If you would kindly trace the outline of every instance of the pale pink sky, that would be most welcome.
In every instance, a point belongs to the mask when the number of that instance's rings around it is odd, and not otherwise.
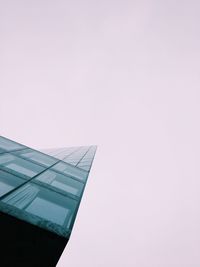
[[[58,0],[36,0],[32,1],[18,0],[0,0],[0,118],[2,135],[35,148],[42,148],[97,144],[98,150],[70,241],[57,266],[58,267],[200,267],[200,262],[200,177],[200,128],[199,124],[200,106],[200,15],[200,1],[124,0],[103,0],[99,1],[79,0],[70,1]]]

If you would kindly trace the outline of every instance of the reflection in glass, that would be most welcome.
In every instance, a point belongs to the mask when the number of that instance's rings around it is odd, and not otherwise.
[[[13,155],[9,154],[3,154],[1,155],[0,156],[0,165],[2,165],[5,169],[10,171],[14,174],[17,174],[23,177],[32,177],[41,172],[45,169],[44,168],[33,163],[17,157]]]
[[[65,208],[54,203],[50,201],[43,199],[37,196],[25,210],[30,213],[38,216],[45,219],[53,222],[62,226],[69,212],[69,209]],[[53,217],[52,215],[53,213]]]
[[[26,181],[22,179],[6,172],[1,170],[0,171],[0,196],[2,196],[18,186],[25,182]]]
[[[46,220],[61,226],[69,227],[72,217],[75,212],[76,207],[77,203],[75,200],[71,199],[53,191],[32,183],[28,183],[15,191],[8,196],[3,199],[3,202],[15,207],[21,210],[23,210],[30,214],[37,216],[41,219]]]
[[[78,167],[84,170],[89,171],[90,169],[90,165],[78,165]]]
[[[36,163],[39,163],[47,167],[48,167],[56,163],[59,160],[54,159],[54,158],[47,155],[45,155],[42,153],[29,149],[21,151],[14,153],[19,155],[20,155],[20,156],[25,158],[30,159]]]
[[[36,177],[37,178],[33,181],[39,181],[49,185],[53,187],[61,190],[74,195],[79,196],[81,195],[83,188],[83,184],[71,178],[61,174],[53,171],[47,170],[47,171]]]
[[[54,169],[58,171],[62,172],[68,175],[76,178],[82,181],[85,181],[88,175],[88,174],[89,173],[84,170],[80,169],[68,164],[63,162],[60,162],[55,165],[54,165],[52,169]]]
[[[10,151],[20,149],[22,149],[26,147],[20,144],[16,143],[15,142],[1,136],[0,137],[0,148],[5,149],[3,150]]]

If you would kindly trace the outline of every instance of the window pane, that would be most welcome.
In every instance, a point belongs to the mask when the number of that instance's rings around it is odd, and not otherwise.
[[[6,153],[7,154],[0,155],[0,164],[2,164],[2,165],[11,161],[14,159],[14,156],[10,154]]]
[[[54,168],[51,168],[62,172],[68,175],[76,178],[80,180],[85,181],[88,175],[88,171],[87,173],[86,171],[72,166],[68,164],[63,162],[59,162],[59,163],[52,167]]]
[[[90,169],[90,165],[85,165],[83,166],[78,166],[78,167],[87,171],[91,170]]]
[[[37,173],[31,170],[18,165],[14,163],[9,163],[11,164],[7,164],[6,167],[19,173],[21,173],[30,177],[32,177],[37,174]]]
[[[12,186],[8,184],[3,181],[0,180],[0,196],[1,196],[10,191],[13,189],[13,186]]]
[[[72,160],[62,160],[72,165],[76,166],[78,162],[76,159],[76,161]]]
[[[7,153],[7,154],[0,155],[0,165],[4,167],[4,169],[9,171],[15,174],[22,176],[24,178],[28,177],[32,177],[41,172],[45,169],[44,168],[33,163],[27,161],[23,159],[17,157],[13,155]]]
[[[25,150],[14,153],[19,155],[20,155],[20,156],[25,158],[30,159],[35,162],[38,163],[39,163],[47,167],[48,167],[56,163],[58,160],[55,159],[49,156],[34,150],[28,149],[29,150]]]
[[[3,202],[30,214],[37,216],[36,219],[38,218],[38,222],[40,225],[40,221],[45,220],[50,221],[48,222],[54,223],[66,228],[70,228],[70,223],[72,218],[75,213],[77,201],[64,196],[51,190],[49,190],[41,186],[32,183],[28,183],[12,193],[8,196],[3,199]],[[35,222],[32,217],[26,217],[26,220]],[[48,227],[48,224],[45,226]]]
[[[81,160],[78,165],[78,166],[82,164],[87,165],[91,164],[91,163],[93,159],[88,159],[90,160]]]
[[[71,178],[53,171],[49,171],[49,170],[43,173],[35,178],[34,181],[39,181],[49,185],[50,186],[71,194],[78,196],[80,196],[82,192],[83,188],[83,183],[81,183]]]
[[[5,150],[0,148],[0,153],[5,153],[6,151]]]
[[[69,209],[67,209],[56,204],[50,201],[48,201],[39,197],[36,197],[32,202],[25,210],[30,213],[51,221],[57,224],[62,225],[63,225],[68,213],[69,213]],[[52,215],[53,213],[53,217]]]
[[[53,186],[57,188],[70,193],[74,195],[77,195],[78,191],[78,189],[66,184],[62,182],[57,181],[53,181],[52,183],[52,187]]]
[[[0,148],[4,149],[8,151],[16,150],[17,149],[22,149],[26,147],[22,145],[14,142],[8,139],[1,136],[0,137]]]
[[[6,172],[1,170],[0,171],[0,196],[2,196],[18,186],[25,182],[26,181],[22,179]]]
[[[82,168],[84,166],[91,166],[92,162],[93,161],[81,161],[77,166],[77,167]]]

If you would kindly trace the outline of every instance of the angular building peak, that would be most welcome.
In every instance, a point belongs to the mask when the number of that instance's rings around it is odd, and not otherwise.
[[[0,220],[1,238],[4,244],[3,249],[3,258],[4,266],[44,266],[53,267],[57,262],[61,254],[69,239],[80,203],[95,154],[96,150],[96,146],[87,146],[53,149],[39,151],[20,144],[4,137],[0,136],[0,210],[1,216]],[[10,253],[14,256],[9,258]]]

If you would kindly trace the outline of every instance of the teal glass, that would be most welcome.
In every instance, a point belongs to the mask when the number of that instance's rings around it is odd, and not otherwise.
[[[58,190],[62,192],[67,193],[71,195],[78,196],[78,198],[81,194],[83,190],[84,184],[77,181],[65,175],[63,175],[54,171],[50,170],[48,170],[43,173],[35,178],[33,181],[36,182],[44,183],[44,184],[49,186],[50,187]]]
[[[78,167],[88,172],[89,172],[91,166],[89,165],[78,165]]]
[[[73,166],[69,164],[62,162],[60,162],[58,163],[51,168],[54,170],[56,170],[73,177],[81,181],[86,181],[88,174],[88,172],[79,168]]]
[[[0,171],[0,197],[4,195],[17,187],[21,185],[25,182],[25,180],[13,175],[1,170]]]
[[[8,153],[1,155],[0,156],[0,168],[12,173],[20,176],[23,178],[31,178],[33,177],[44,170],[44,168],[40,166],[26,160],[20,158]]]
[[[0,148],[0,154],[7,152],[8,151],[3,150],[5,149]]]
[[[24,158],[32,161],[36,163],[38,163],[46,167],[47,167],[51,166],[57,162],[58,162],[58,160],[52,157],[39,152],[31,149],[27,149],[25,150],[14,152],[15,155],[19,155]]]
[[[96,148],[87,146],[81,147],[74,147],[53,149],[49,149],[45,152],[41,152],[19,144],[1,136],[0,139],[0,211],[4,213],[57,234],[68,239],[70,235],[85,186]]]
[[[48,229],[48,222],[53,224],[56,231],[56,225],[68,229],[70,228],[73,221],[73,216],[77,207],[77,201],[73,199],[67,197],[54,191],[48,189],[42,186],[29,182],[18,189],[11,193],[2,200],[2,202],[19,210],[18,215],[22,220],[24,215],[27,220],[35,224],[39,224]],[[19,212],[23,210],[23,213]]]
[[[6,151],[11,151],[21,149],[27,148],[26,147],[22,145],[8,139],[4,137],[0,136],[0,149],[2,149]]]

